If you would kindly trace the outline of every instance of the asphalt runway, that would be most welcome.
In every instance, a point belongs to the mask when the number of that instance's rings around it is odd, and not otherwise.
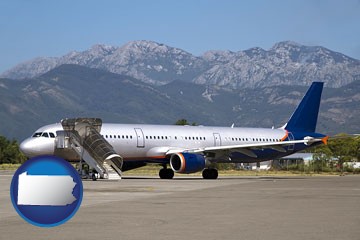
[[[33,226],[24,221],[14,210],[9,195],[11,175],[0,171],[0,239],[158,239],[174,240],[181,239],[255,239],[294,239],[335,239],[360,240],[360,176],[304,177],[221,177],[217,180],[204,180],[200,178],[177,177],[172,180],[161,180],[156,178],[142,177],[124,178],[119,182],[99,181],[84,181],[84,196],[82,205],[76,215],[65,224],[52,228],[42,228]]]

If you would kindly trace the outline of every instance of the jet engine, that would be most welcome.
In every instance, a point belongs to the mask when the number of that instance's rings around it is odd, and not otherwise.
[[[177,173],[186,173],[186,174],[200,171],[204,169],[206,164],[206,161],[203,155],[198,154],[184,153],[177,153],[170,156],[170,165],[173,171]]]

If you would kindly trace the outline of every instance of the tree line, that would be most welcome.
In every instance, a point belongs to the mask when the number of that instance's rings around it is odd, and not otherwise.
[[[328,170],[347,171],[353,171],[352,167],[348,165],[344,165],[344,163],[360,162],[360,136],[355,137],[344,134],[340,134],[333,137],[332,139],[330,138],[327,145],[322,144],[314,148],[309,149],[309,153],[310,152],[314,153],[314,160],[315,168],[319,168],[321,165],[323,170],[325,165]]]
[[[5,137],[4,136],[0,136],[0,164],[17,164],[25,162],[26,158],[20,151],[18,142],[15,140],[9,140]]]

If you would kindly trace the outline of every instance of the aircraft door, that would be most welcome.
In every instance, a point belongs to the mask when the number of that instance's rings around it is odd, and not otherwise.
[[[142,129],[140,128],[134,128],[136,134],[137,140],[137,147],[140,148],[144,148],[145,146],[145,141]]]
[[[213,133],[214,139],[214,146],[221,146],[221,137],[219,133]]]

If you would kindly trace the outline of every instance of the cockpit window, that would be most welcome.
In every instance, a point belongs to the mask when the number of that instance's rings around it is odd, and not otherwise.
[[[38,132],[34,133],[32,137],[42,137],[51,138],[55,138],[55,134],[51,132]]]
[[[48,138],[49,136],[47,132],[42,132],[44,133],[40,136]]]
[[[40,137],[42,134],[42,132],[38,132],[34,133],[35,134],[31,137]]]

